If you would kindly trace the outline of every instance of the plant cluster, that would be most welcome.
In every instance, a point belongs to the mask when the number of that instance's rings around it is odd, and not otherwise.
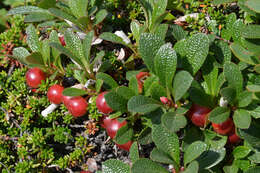
[[[120,1],[102,0],[43,0],[10,9],[7,14],[20,24],[13,24],[18,31],[6,31],[3,35],[11,32],[14,45],[9,56],[26,67],[0,72],[1,111],[0,130],[1,143],[0,168],[5,172],[14,171],[18,172],[57,171],[70,171],[116,173],[197,173],[238,173],[243,172],[247,173],[258,172],[260,168],[259,148],[260,138],[259,131],[260,103],[260,43],[260,32],[259,18],[260,8],[258,0],[209,0],[205,1],[187,0],[141,0],[137,1],[129,0],[127,4]],[[108,141],[128,153],[130,164],[116,158],[104,160],[101,168],[89,163],[89,159],[103,154],[102,147],[89,143],[96,134],[106,131]],[[19,34],[25,34],[26,45],[22,41]],[[5,37],[3,42],[11,38]]]

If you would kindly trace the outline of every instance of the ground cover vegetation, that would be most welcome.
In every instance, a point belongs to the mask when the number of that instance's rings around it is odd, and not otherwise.
[[[14,172],[21,173],[34,172],[133,173],[260,173],[260,44],[260,0],[85,0],[2,0],[0,4],[0,161],[0,170],[4,173]]]

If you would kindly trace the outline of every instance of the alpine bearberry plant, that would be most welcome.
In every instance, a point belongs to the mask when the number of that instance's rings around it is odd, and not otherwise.
[[[7,30],[0,34],[1,51],[0,94],[0,171],[5,172],[57,172],[150,173],[251,173],[260,171],[260,137],[259,133],[260,101],[260,31],[260,8],[258,0],[184,0],[127,0],[123,2],[116,0],[67,0],[15,1],[3,0],[3,5],[7,18],[0,25],[6,24]]]

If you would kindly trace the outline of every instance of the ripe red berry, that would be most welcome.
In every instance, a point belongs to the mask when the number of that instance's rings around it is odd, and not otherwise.
[[[59,35],[59,40],[62,46],[66,46],[65,40],[63,35],[61,35],[60,37]]]
[[[136,76],[136,78],[138,82],[138,89],[139,93],[142,93],[143,83],[143,79],[147,77],[148,75],[149,77],[149,73],[147,72],[139,72]]]
[[[78,96],[79,97],[72,97],[69,99],[68,100],[67,106],[65,105],[69,111],[74,117],[78,117],[82,116],[86,113],[88,105],[87,101],[82,97]]]
[[[26,79],[27,85],[33,88],[38,88],[42,81],[43,80],[45,80],[45,76],[44,72],[39,68],[35,67],[30,69],[26,72]]]
[[[108,92],[103,92],[99,94],[96,100],[96,105],[99,111],[105,114],[109,114],[109,113],[113,112],[112,108],[111,108],[107,105],[104,95]]]
[[[91,173],[93,172],[87,171],[82,171],[79,173]]]
[[[109,117],[105,117],[107,118],[104,118],[103,123],[108,135],[113,139],[116,135],[117,131],[123,126],[127,124],[128,123],[124,120],[123,122],[120,122],[116,119],[110,119]]]
[[[203,127],[207,124],[208,116],[208,115],[211,110],[212,109],[195,104],[194,103],[189,111],[189,116],[193,124],[199,127]]]
[[[232,144],[236,144],[237,143],[241,140],[239,136],[236,134],[235,128],[234,126],[231,132],[230,131],[228,138],[228,142]]]
[[[222,135],[226,135],[231,132],[234,127],[234,124],[231,118],[228,118],[225,122],[218,124],[212,123],[212,126],[215,132],[217,132],[217,133]]]
[[[62,95],[62,101],[65,106],[68,107],[70,99],[74,97],[68,96],[66,96]]]
[[[56,84],[52,86],[51,86],[48,91],[47,94],[47,98],[48,96],[49,101],[55,104],[60,104],[62,101],[62,93],[64,89],[65,88],[57,84]]]
[[[116,144],[119,148],[124,150],[129,151],[131,147],[131,145],[134,143],[131,141],[126,142],[128,143],[122,144]]]

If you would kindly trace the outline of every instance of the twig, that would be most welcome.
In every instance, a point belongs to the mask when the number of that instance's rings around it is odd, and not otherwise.
[[[16,64],[12,64],[8,71],[8,77],[11,76],[11,75],[14,69],[15,65]]]
[[[5,169],[6,169],[8,173],[10,173],[10,172],[6,166],[1,162],[0,163]]]

